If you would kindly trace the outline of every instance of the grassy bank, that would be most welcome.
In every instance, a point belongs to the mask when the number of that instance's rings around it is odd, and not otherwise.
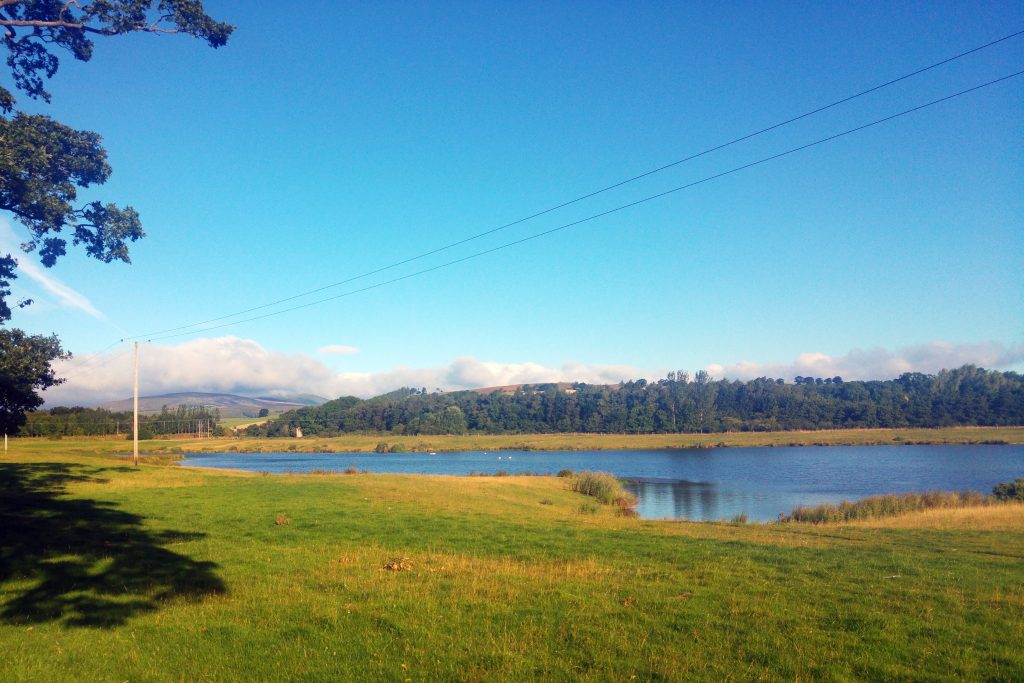
[[[491,450],[611,450],[769,446],[963,444],[993,443],[1024,444],[1024,427],[956,427],[933,429],[864,429],[778,432],[736,432],[709,434],[665,434],[643,435],[595,434],[477,435],[400,436],[385,434],[354,434],[331,438],[284,438],[262,439],[232,437],[144,441],[141,449],[148,453],[198,452],[271,452],[284,451],[307,452],[373,452],[380,444],[414,452]],[[57,443],[70,452],[85,454],[103,454],[124,453],[131,445],[123,439],[70,439],[57,442],[36,438],[12,440],[12,452],[28,453],[45,451]]]
[[[0,681],[87,680],[734,680],[783,679],[1021,680],[1024,672],[1024,514],[1009,506],[944,510],[843,525],[749,525],[648,522],[618,515],[612,505],[580,506],[595,499],[572,491],[567,479],[539,477],[265,476],[144,464],[139,470],[97,455],[73,455],[58,441],[0,462]]]

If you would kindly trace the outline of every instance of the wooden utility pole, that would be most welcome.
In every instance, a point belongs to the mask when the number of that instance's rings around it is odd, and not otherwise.
[[[133,425],[133,463],[137,468],[139,461],[139,455],[138,414],[138,341],[134,342],[134,398],[133,402],[134,406]]]

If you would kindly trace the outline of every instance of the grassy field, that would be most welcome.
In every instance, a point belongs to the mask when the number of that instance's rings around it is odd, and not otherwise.
[[[957,427],[933,429],[864,429],[775,432],[736,432],[712,434],[659,434],[649,435],[581,434],[399,436],[386,434],[355,434],[332,438],[282,438],[264,439],[232,437],[143,441],[141,447],[147,453],[204,452],[236,451],[241,452],[372,452],[381,442],[390,446],[399,444],[403,450],[422,452],[437,451],[504,450],[585,450],[695,448],[763,446],[946,444],[1002,443],[1024,444],[1024,427]],[[131,444],[124,440],[90,439],[87,446],[82,446],[83,439],[75,439],[64,442],[73,452],[99,454],[123,453]],[[51,448],[55,442],[40,438],[12,440],[12,452],[31,452]]]
[[[184,449],[206,452],[233,450],[246,452],[275,451],[289,449],[299,451],[370,452],[381,442],[391,445],[400,444],[406,450],[423,452],[514,449],[523,450],[599,450],[622,449],[699,448],[722,446],[859,445],[942,443],[976,443],[988,441],[1024,444],[1024,427],[981,428],[841,430],[786,432],[739,432],[712,434],[661,434],[639,435],[595,434],[479,435],[402,436],[371,434],[367,435],[355,434],[332,438],[302,438],[210,440],[185,444]]]
[[[614,509],[568,489],[566,480],[541,477],[419,477],[388,475],[270,476],[180,468],[158,457],[136,469],[99,454],[110,442],[38,442],[0,459],[0,681],[470,680],[1021,680],[1024,676],[1024,506],[943,510],[843,525],[749,525],[649,522],[618,516]]]
[[[273,419],[269,417],[262,418],[242,417],[232,417],[230,418],[221,418],[220,425],[228,429],[237,429],[265,423]]]

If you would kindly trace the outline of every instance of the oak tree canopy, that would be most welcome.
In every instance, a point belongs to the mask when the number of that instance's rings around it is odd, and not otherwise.
[[[95,201],[77,206],[77,189],[105,183],[111,172],[101,137],[94,132],[77,130],[45,116],[17,111],[15,94],[0,85],[0,208],[26,227],[30,237],[21,247],[27,253],[37,252],[43,265],[51,268],[66,251],[69,237],[74,246],[82,245],[87,255],[105,262],[117,261],[130,262],[128,244],[144,236],[140,217],[133,207]],[[36,100],[51,101],[44,83],[58,72],[60,53],[88,62],[94,51],[94,38],[132,33],[185,34],[205,41],[212,48],[224,46],[235,27],[208,17],[198,0],[95,0],[91,2],[43,0],[0,0],[0,36],[15,89]],[[16,277],[17,260],[12,254],[0,255],[0,325],[12,317],[8,299],[10,281]]]

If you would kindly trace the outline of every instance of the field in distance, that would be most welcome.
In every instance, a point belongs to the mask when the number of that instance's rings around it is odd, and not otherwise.
[[[770,446],[857,445],[1024,443],[1024,427],[955,427],[934,429],[862,429],[774,432],[734,432],[703,434],[582,434],[432,435],[356,434],[327,438],[233,438],[196,440],[177,442],[146,442],[157,452],[177,447],[188,452],[217,452],[231,450],[242,452],[267,452],[287,450],[301,452],[372,452],[381,444],[401,450],[421,452],[441,451],[542,450],[609,450]]]
[[[0,680],[769,680],[1022,680],[1024,672],[1024,506],[933,511],[867,523],[842,525],[655,522],[624,517],[552,477],[439,477],[384,475],[259,475],[175,467],[168,458],[147,459],[139,469],[111,457],[69,454],[103,442],[31,441],[0,460],[0,644]]]
[[[384,433],[352,434],[336,437],[273,438],[223,437],[153,439],[140,441],[141,452],[156,454],[168,454],[188,452],[373,452],[382,444],[397,451],[434,452],[518,450],[622,450],[682,448],[876,445],[947,444],[1024,444],[1024,427],[953,427],[933,429],[860,429],[776,432],[734,432],[707,434],[521,434],[499,435],[397,435]],[[55,440],[44,437],[14,438],[9,441],[12,452],[36,453],[50,451],[57,443],[68,453],[102,455],[122,454],[131,449],[130,438],[123,436],[118,438],[98,437],[71,437]],[[260,420],[240,418],[221,422],[230,427],[234,422],[251,423]]]

